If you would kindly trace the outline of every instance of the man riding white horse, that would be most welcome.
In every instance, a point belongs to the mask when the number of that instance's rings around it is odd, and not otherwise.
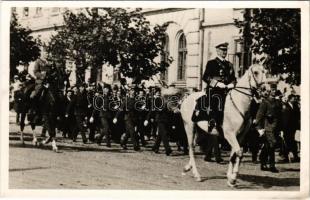
[[[252,99],[259,94],[260,86],[266,82],[266,71],[263,65],[265,64],[267,59],[256,59],[254,64],[249,67],[238,81],[236,82],[231,64],[224,60],[227,54],[227,44],[225,43],[217,46],[218,55],[223,59],[209,61],[207,66],[205,79],[208,84],[208,96],[211,97],[207,99],[204,91],[200,92],[195,92],[186,97],[181,104],[180,110],[187,136],[189,147],[189,162],[184,166],[183,173],[192,170],[193,174],[197,181],[201,181],[201,177],[197,169],[196,162],[194,157],[195,145],[194,141],[196,132],[196,125],[205,132],[217,135],[222,123],[222,128],[224,137],[231,147],[231,151],[227,173],[227,184],[232,187],[236,185],[236,181],[242,156],[242,149],[241,145],[244,140],[244,136],[250,126],[249,114],[250,106]],[[201,105],[197,106],[197,103],[203,102],[203,100],[199,100],[201,97],[209,100],[201,109]],[[219,67],[210,67],[212,62],[218,63]],[[226,96],[225,100],[222,98]]]
[[[219,150],[218,146],[218,131],[222,132],[223,113],[227,92],[235,86],[236,80],[234,71],[233,66],[229,61],[225,60],[227,53],[228,43],[221,43],[216,46],[217,56],[216,58],[209,61],[208,62],[203,76],[203,80],[207,83],[206,94],[197,100],[197,104],[192,118],[193,122],[197,122],[198,126],[204,126],[208,125],[211,133],[211,130],[213,134],[209,135],[208,141],[209,144],[206,146],[201,142],[202,147],[205,151],[206,154],[205,161],[211,161],[210,154],[211,154],[212,146],[214,147],[214,152],[216,157],[216,161],[219,163],[222,161]]]

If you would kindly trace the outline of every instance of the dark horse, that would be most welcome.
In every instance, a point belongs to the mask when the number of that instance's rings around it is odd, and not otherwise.
[[[52,141],[52,150],[57,151],[58,149],[56,143],[56,128],[57,118],[60,114],[61,110],[59,110],[62,101],[64,97],[64,92],[63,94],[64,86],[65,74],[54,65],[51,65],[49,70],[47,71],[46,76],[38,90],[35,96],[32,95],[35,89],[35,84],[32,80],[27,83],[26,89],[24,89],[24,102],[27,108],[28,114],[28,119],[30,123],[32,131],[33,137],[32,145],[37,145],[39,144],[36,137],[35,128],[42,120],[44,128],[48,131],[49,136],[40,144],[46,144]],[[23,143],[23,135],[21,130],[21,139]]]

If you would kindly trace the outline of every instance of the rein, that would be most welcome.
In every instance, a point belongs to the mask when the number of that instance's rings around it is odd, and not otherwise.
[[[249,82],[249,88],[247,87],[237,87],[231,88],[234,90],[249,97],[251,100],[254,96],[258,95],[257,90],[257,88],[256,87],[252,87],[251,85],[250,78],[251,80],[251,76],[252,74],[253,76],[253,72],[251,68],[251,75],[249,74],[248,78]],[[245,117],[244,115],[240,110],[235,103],[235,102],[232,97],[231,92],[230,90],[229,95],[230,99],[233,105],[245,121]],[[245,89],[250,91],[250,94],[246,92],[239,90],[240,89]],[[254,80],[257,87],[258,83],[256,79],[254,77]]]

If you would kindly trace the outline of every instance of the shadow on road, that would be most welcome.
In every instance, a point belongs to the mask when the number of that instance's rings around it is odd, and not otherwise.
[[[212,176],[210,177],[203,177],[201,178],[201,182],[208,181],[209,180],[213,180],[226,179],[226,176]]]
[[[43,169],[48,169],[51,167],[33,167],[29,168],[17,168],[9,169],[9,172],[13,172],[24,171],[32,170]]]
[[[265,176],[252,175],[240,174],[239,176],[240,180],[242,180],[254,184],[252,185],[260,186],[264,188],[270,188],[274,186],[280,187],[299,186],[300,184],[299,178],[281,178]],[[241,187],[240,189],[246,189]],[[248,186],[247,188],[249,188]]]
[[[121,149],[116,149],[112,147],[111,149],[105,149],[93,147],[79,146],[74,146],[68,145],[58,144],[59,153],[61,153],[65,151],[73,151],[77,152],[82,151],[89,151],[102,152],[106,152],[125,153],[134,153],[130,151],[125,151]],[[47,150],[51,151],[51,147],[50,145],[46,145],[34,146],[31,144],[12,143],[8,146],[12,147],[25,148],[34,148],[43,150]]]

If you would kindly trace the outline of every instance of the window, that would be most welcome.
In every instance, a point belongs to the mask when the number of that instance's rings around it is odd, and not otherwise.
[[[60,11],[60,8],[58,7],[52,7],[51,10],[51,15],[58,15]]]
[[[232,54],[228,55],[230,59],[228,60],[233,63],[234,69],[237,77],[241,77],[244,73],[247,68],[251,65],[251,53],[248,49],[248,51],[245,51],[244,44],[242,40],[235,40],[234,43],[235,47],[235,51],[234,54]]]
[[[23,11],[23,15],[24,17],[28,17],[29,15],[29,7],[24,7]]]
[[[37,7],[35,12],[35,16],[41,16],[42,14],[42,7]]]
[[[168,35],[166,35],[163,41],[164,52],[162,56],[161,54],[161,61],[164,62],[168,62],[169,54],[170,56],[169,49],[169,39]],[[168,69],[167,67],[166,71],[162,72],[161,75],[161,79],[167,82],[168,80]]]
[[[178,57],[177,74],[177,80],[180,81],[184,81],[185,79],[186,60],[187,53],[186,44],[186,39],[184,34],[182,34],[179,39],[178,48]]]

